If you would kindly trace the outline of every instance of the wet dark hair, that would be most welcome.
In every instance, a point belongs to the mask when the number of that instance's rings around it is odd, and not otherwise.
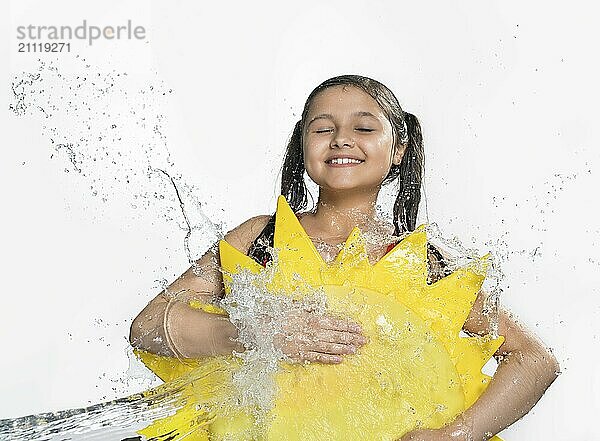
[[[343,75],[328,79],[316,87],[308,96],[300,119],[296,124],[287,146],[282,172],[281,194],[285,196],[292,209],[297,212],[307,208],[308,200],[307,195],[308,191],[304,180],[303,133],[311,103],[317,94],[330,87],[342,85],[354,86],[366,92],[376,101],[392,125],[393,142],[393,150],[400,145],[407,145],[400,165],[393,164],[382,184],[386,184],[398,179],[398,192],[393,209],[393,221],[396,235],[415,230],[416,220],[420,199],[424,162],[424,150],[420,123],[414,115],[404,111],[393,93],[383,84],[373,79],[357,75]]]

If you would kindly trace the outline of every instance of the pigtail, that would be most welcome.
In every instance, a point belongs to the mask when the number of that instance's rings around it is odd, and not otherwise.
[[[286,150],[286,153],[282,169],[281,188],[281,193],[286,199],[292,210],[296,212],[303,210],[307,207],[308,201],[307,195],[308,191],[304,179],[304,170],[305,172],[302,143],[302,119],[296,123],[296,124]]]
[[[421,196],[421,188],[424,164],[424,153],[423,142],[420,124],[417,118],[412,114],[404,111],[403,115],[407,130],[408,138],[407,146],[400,165],[398,173],[399,179],[399,190],[394,205],[393,212],[395,231],[395,235],[398,236],[405,232],[413,231],[416,226],[416,219]]]

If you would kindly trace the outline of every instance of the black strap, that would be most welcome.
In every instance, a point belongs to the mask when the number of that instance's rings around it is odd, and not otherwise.
[[[428,263],[429,270],[428,273],[428,283],[432,283],[438,280],[451,274],[452,272],[443,256],[439,250],[435,246],[428,242],[427,241]],[[441,273],[436,274],[432,274],[429,259],[432,254],[440,265],[441,269]]]
[[[248,251],[247,255],[263,266],[264,266],[273,259],[267,249],[270,247],[272,248],[274,244],[275,218],[275,214],[273,214],[261,232],[253,242]]]
[[[441,264],[444,269],[447,267],[447,263],[446,263],[444,258],[439,250],[434,246],[430,243],[428,242],[427,244],[428,252],[433,254],[438,262]]]

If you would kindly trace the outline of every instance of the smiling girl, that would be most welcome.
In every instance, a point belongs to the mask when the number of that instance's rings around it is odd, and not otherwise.
[[[325,261],[332,261],[355,226],[364,233],[369,260],[374,263],[387,253],[403,235],[415,229],[422,179],[424,156],[420,124],[415,116],[403,110],[392,92],[384,85],[372,79],[354,75],[345,75],[326,80],[311,92],[289,142],[283,167],[281,191]],[[499,309],[497,322],[498,333],[506,339],[494,355],[499,364],[492,380],[477,402],[447,426],[436,430],[417,430],[404,435],[400,440],[487,440],[529,412],[558,374],[559,367],[555,358],[534,335],[517,322],[507,310]],[[212,314],[188,306],[191,299],[214,304],[223,296],[223,283],[216,246],[147,305],[132,323],[130,339],[134,347],[163,355],[190,358],[230,353],[245,350],[236,340],[237,330],[226,316]],[[346,356],[368,342],[359,324],[347,319],[305,311],[288,318],[281,337],[275,344],[292,362],[343,363]],[[274,216],[265,215],[250,219],[228,233],[224,239],[265,266],[270,257],[267,250],[273,239]],[[482,310],[488,294],[481,290],[462,329],[470,335],[488,334],[492,323]],[[394,181],[398,184],[398,193],[393,208],[393,226],[376,215],[376,202],[382,185]],[[447,274],[443,255],[434,247],[428,244],[429,282],[434,282]],[[304,178],[305,172],[319,186],[319,194],[314,209],[307,211],[308,193]]]

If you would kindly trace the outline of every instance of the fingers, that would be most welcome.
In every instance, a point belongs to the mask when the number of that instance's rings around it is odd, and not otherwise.
[[[292,336],[287,336],[280,334],[275,337],[274,342],[281,348],[292,352],[307,351],[311,351],[332,354],[351,354],[355,353],[360,345],[345,337],[341,337],[335,338],[335,331],[321,331],[331,333],[331,337],[321,335],[313,333],[298,333]],[[358,335],[358,338],[365,338]],[[337,333],[341,335],[345,333]]]
[[[355,333],[359,334],[362,333],[362,328],[359,324],[348,319],[339,319],[334,317],[328,316],[316,316],[316,325],[323,329],[327,329],[331,330],[344,332]]]
[[[311,362],[316,362],[324,364],[338,364],[342,362],[342,357],[338,355],[328,354],[312,351],[308,351],[300,354],[299,356],[302,361]]]
[[[358,336],[362,337],[363,329],[359,324],[349,319],[340,319],[332,316],[311,314],[296,317],[290,323],[290,327],[294,327],[300,325],[300,328],[307,329],[311,329],[320,334],[326,333],[331,342],[347,343],[360,342],[363,344],[367,341],[363,338],[355,338]]]
[[[333,364],[339,364],[344,360],[340,355],[327,354],[311,351],[307,351],[305,352],[301,352],[294,356],[289,359],[292,363],[310,363]]]
[[[297,334],[290,339],[277,339],[281,341],[285,340],[285,342],[281,347],[282,351],[294,362],[317,362],[327,364],[335,364],[343,362],[342,356],[354,354],[357,352],[359,345],[350,343],[340,343],[327,341],[327,337],[331,340],[336,340],[351,341],[343,335],[350,335],[352,334],[326,330],[321,332],[326,334],[326,337],[306,334]],[[358,335],[350,338],[354,339],[359,338],[364,339],[364,337]]]
[[[340,344],[320,341],[315,341],[310,347],[311,350],[315,352],[327,354],[338,355],[351,354],[356,353],[357,347],[353,345]]]
[[[368,338],[362,335],[362,327],[357,323],[349,319],[341,319],[333,316],[317,314],[307,311],[293,313],[287,316],[287,320],[283,323],[281,338],[277,338],[277,345],[288,358],[295,362],[317,362],[327,364],[337,364],[343,361],[342,356],[356,353],[359,347],[368,342]]]
[[[348,332],[337,331],[337,330],[322,329],[320,330],[315,330],[315,338],[320,341],[345,345],[361,346],[367,343],[368,339],[364,336],[360,334]]]
[[[299,329],[291,325],[290,328],[285,330],[291,334],[295,334],[298,339],[310,342],[318,342],[331,343],[341,345],[350,345],[357,347],[364,345],[368,342],[368,338],[359,333],[351,332],[345,330],[331,329],[314,326],[305,326]],[[342,327],[342,329],[347,329],[346,327]],[[331,325],[332,321],[328,324]]]

